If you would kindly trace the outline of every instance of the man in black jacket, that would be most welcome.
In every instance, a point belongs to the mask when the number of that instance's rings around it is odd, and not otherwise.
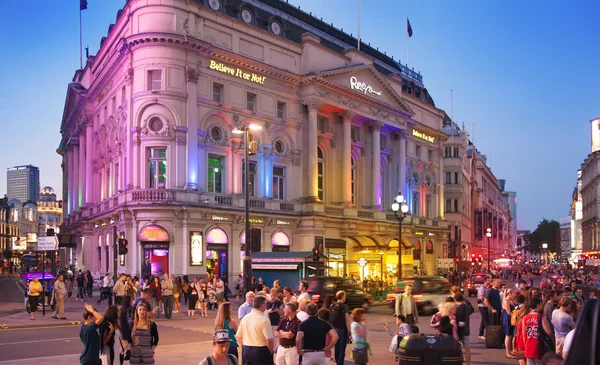
[[[470,316],[474,311],[474,309],[469,301],[465,300],[463,295],[461,293],[457,293],[454,297],[455,301],[458,306],[456,310],[456,321],[458,325],[458,334],[461,342],[465,351],[465,359],[466,365],[470,365],[471,361],[470,340]]]

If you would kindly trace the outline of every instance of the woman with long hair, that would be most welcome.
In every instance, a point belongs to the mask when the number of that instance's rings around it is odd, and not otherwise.
[[[203,282],[201,278],[200,279],[198,285],[198,299],[199,303],[200,315],[202,317],[207,317],[208,309],[207,311],[208,291],[208,284]]]
[[[331,294],[327,294],[323,302],[322,308],[329,309],[334,302],[335,296]]]
[[[154,352],[159,340],[156,322],[151,321],[148,317],[148,313],[145,304],[139,303],[135,310],[135,317],[132,332],[132,342],[130,364],[135,365],[143,364],[148,365],[154,365]]]
[[[102,365],[113,365],[117,363],[116,358],[116,354],[120,354],[120,350],[115,345],[116,340],[120,341],[119,320],[119,309],[115,306],[109,306],[105,312],[104,316],[104,320],[100,326],[100,339],[101,343],[100,352],[100,358],[102,362]],[[117,337],[117,330],[119,334]]]
[[[238,325],[236,323],[231,317],[231,307],[230,302],[224,302],[219,305],[217,313],[215,320],[215,325],[214,329],[217,330],[223,329],[228,331],[230,335],[231,340],[229,349],[228,353],[238,358],[238,344],[235,335],[238,329]]]
[[[516,358],[512,353],[512,341],[514,334],[514,326],[511,325],[511,318],[512,312],[515,308],[517,304],[516,301],[516,292],[512,289],[507,289],[504,298],[502,305],[501,321],[502,325],[502,332],[505,336],[505,356],[508,358]]]
[[[152,290],[151,303],[153,309],[156,310],[156,317],[159,318],[160,306],[160,305],[162,301],[162,292],[159,278],[155,276],[151,280],[149,287]]]
[[[173,283],[173,295],[175,307],[174,313],[179,313],[180,311],[180,295],[182,292],[182,286],[181,277],[177,276],[179,277],[176,277]]]

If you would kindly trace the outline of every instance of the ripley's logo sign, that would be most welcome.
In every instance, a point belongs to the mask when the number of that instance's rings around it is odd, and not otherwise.
[[[364,94],[371,93],[381,96],[381,91],[378,91],[374,90],[372,86],[368,84],[363,82],[359,82],[356,77],[352,76],[350,79],[350,83],[351,89],[360,91]]]

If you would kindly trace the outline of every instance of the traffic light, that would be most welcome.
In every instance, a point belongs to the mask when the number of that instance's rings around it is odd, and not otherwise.
[[[119,255],[125,255],[128,253],[128,249],[127,248],[128,242],[126,239],[122,238],[121,237],[118,241],[119,249]]]
[[[314,262],[318,262],[320,258],[320,253],[318,248],[313,248],[312,250],[312,254],[313,260]]]
[[[458,264],[459,261],[459,257],[456,257],[455,260]]]

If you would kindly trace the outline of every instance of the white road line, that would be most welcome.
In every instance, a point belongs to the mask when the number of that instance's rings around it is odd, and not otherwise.
[[[56,341],[75,340],[79,340],[79,337],[70,337],[68,338],[46,339],[31,341],[12,342],[8,343],[0,343],[0,346],[12,345],[23,344],[33,343],[46,342]]]

